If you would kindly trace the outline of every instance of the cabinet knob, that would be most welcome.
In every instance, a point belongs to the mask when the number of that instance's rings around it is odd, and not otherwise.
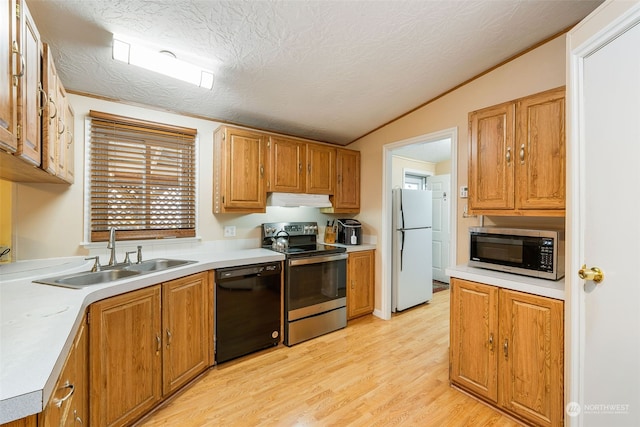
[[[511,159],[511,147],[507,147],[506,156],[507,165],[510,165]]]
[[[525,144],[522,144],[519,151],[519,157],[521,164],[524,164],[525,154]]]

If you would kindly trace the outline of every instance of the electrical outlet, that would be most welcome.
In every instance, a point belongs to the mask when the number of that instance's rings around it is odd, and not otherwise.
[[[235,237],[236,235],[236,226],[225,226],[224,229],[224,237]]]

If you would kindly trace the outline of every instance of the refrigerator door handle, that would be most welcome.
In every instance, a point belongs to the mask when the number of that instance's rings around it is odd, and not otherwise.
[[[405,232],[404,230],[400,230],[401,234],[401,239],[400,258],[400,271],[402,271],[403,263],[403,254],[405,239]]]

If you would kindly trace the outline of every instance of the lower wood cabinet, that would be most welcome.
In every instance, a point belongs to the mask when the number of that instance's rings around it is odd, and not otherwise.
[[[89,425],[88,400],[89,396],[87,363],[88,349],[88,337],[85,318],[76,335],[73,346],[66,361],[62,372],[56,384],[51,398],[44,410],[38,417],[38,423],[40,427],[76,426],[76,427]]]
[[[450,345],[450,380],[456,385],[532,424],[543,426],[559,426],[563,424],[563,365],[564,303],[558,300],[500,288],[494,286],[452,278]]]
[[[347,318],[351,319],[368,314],[373,313],[375,301],[374,299],[375,269],[375,250],[367,250],[363,251],[349,252],[347,266]]]
[[[164,398],[213,364],[213,324],[212,305],[213,293],[211,272],[204,272],[100,301],[90,306],[90,349],[91,425],[110,426],[127,425],[139,418]]]
[[[37,424],[38,420],[37,415],[33,415],[13,421],[6,423],[0,424],[0,427],[37,427]]]

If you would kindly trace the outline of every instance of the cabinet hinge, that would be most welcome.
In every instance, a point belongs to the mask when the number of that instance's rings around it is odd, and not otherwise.
[[[19,20],[20,19],[20,15],[21,15],[20,11],[21,9],[20,7],[20,3],[16,3],[15,8],[16,6],[16,16]]]

